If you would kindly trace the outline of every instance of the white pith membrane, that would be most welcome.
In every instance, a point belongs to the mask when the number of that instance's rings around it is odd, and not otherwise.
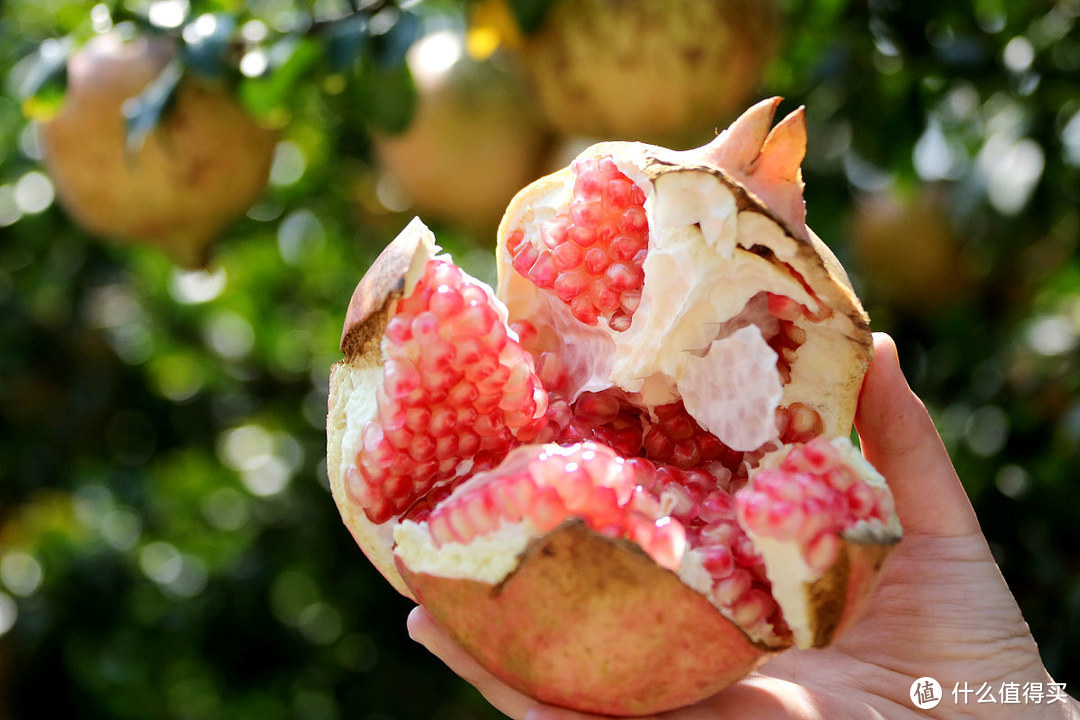
[[[641,191],[649,230],[639,301],[625,330],[612,329],[605,317],[587,325],[574,316],[567,301],[538,288],[516,269],[504,239],[508,232],[521,231],[523,243],[544,247],[544,225],[557,219],[573,198],[577,176],[571,169],[548,177],[523,191],[527,201],[511,207],[500,231],[498,298],[485,291],[502,322],[527,321],[539,332],[534,339],[521,338],[543,380],[543,352],[559,359],[559,382],[548,387],[550,404],[581,408],[588,398],[617,398],[621,409],[659,426],[676,403],[698,426],[734,452],[735,464],[704,463],[689,470],[696,487],[660,482],[648,489],[629,486],[641,470],[603,447],[526,444],[510,451],[499,465],[473,474],[473,462],[462,459],[451,478],[437,484],[433,495],[373,526],[376,534],[412,572],[497,585],[513,573],[530,542],[577,516],[596,532],[636,543],[662,567],[676,572],[683,583],[705,596],[755,642],[772,647],[813,645],[814,606],[807,589],[830,570],[809,562],[801,544],[747,529],[732,500],[742,486],[751,494],[760,471],[776,469],[793,450],[783,442],[777,416],[788,408],[805,407],[819,419],[813,434],[831,437],[845,465],[871,487],[887,487],[847,439],[854,407],[850,364],[835,361],[836,351],[861,333],[849,315],[826,307],[810,278],[797,274],[805,248],[774,217],[740,198],[732,180],[708,169],[716,148],[680,153],[632,143],[608,143],[588,152],[588,162],[607,157]],[[613,502],[635,519],[593,526],[594,503],[581,501],[560,480],[581,452],[600,457],[598,474],[590,475],[593,488],[611,488],[598,505]],[[356,478],[365,426],[379,414],[375,392],[355,392],[348,400],[339,476]],[[525,473],[541,488],[551,488],[561,503],[553,520],[492,503],[490,494],[506,492],[500,482]],[[862,519],[827,530],[830,537],[889,544],[900,535],[892,505],[878,498]],[[406,300],[438,251],[432,239],[420,244],[403,287]],[[360,382],[370,388],[383,386],[382,367],[367,367]],[[717,575],[716,567],[732,565],[731,553],[738,555],[739,572]],[[798,309],[781,319],[772,314],[775,305]],[[677,468],[651,468],[659,473],[686,479]],[[411,226],[406,231],[427,233],[427,228]],[[781,331],[799,340],[785,343]],[[524,430],[520,441],[533,442]]]

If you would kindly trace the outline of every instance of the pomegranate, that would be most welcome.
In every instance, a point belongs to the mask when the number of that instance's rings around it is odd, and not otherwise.
[[[376,134],[373,141],[379,162],[416,211],[485,234],[493,232],[509,200],[523,185],[539,176],[547,136],[540,123],[527,106],[516,75],[492,59],[477,61],[466,55],[464,34],[451,30],[438,30],[423,37],[408,50],[407,61],[417,86],[419,104],[408,128],[399,135]]]
[[[858,199],[852,217],[850,239],[855,261],[872,298],[900,314],[919,317],[941,317],[943,308],[956,306],[971,297],[976,287],[977,275],[972,259],[950,213],[952,189],[946,184],[925,184],[909,190],[892,187],[870,193]]]
[[[58,115],[41,126],[45,162],[64,208],[85,230],[111,240],[148,243],[162,248],[181,264],[194,267],[205,263],[209,245],[225,225],[246,211],[265,188],[276,142],[276,132],[258,126],[224,87],[188,77],[182,80],[173,103],[140,148],[133,153],[127,148],[123,104],[146,88],[178,53],[175,41],[166,37],[141,35],[126,40],[118,29],[93,37],[68,60],[68,94]]]
[[[806,225],[800,168],[807,136],[801,108],[771,128],[778,98],[759,103],[703,149],[678,152],[639,143],[602,143],[585,150],[571,165],[524,188],[511,203],[498,231],[498,293],[457,269],[417,218],[389,245],[358,285],[347,312],[341,346],[345,357],[331,372],[328,426],[328,467],[335,500],[347,526],[373,563],[399,591],[423,604],[479,662],[508,683],[545,702],[591,712],[637,716],[691,704],[735,681],[782,649],[825,646],[854,619],[900,531],[888,485],[849,442],[857,395],[872,347],[867,318],[834,256]]]
[[[769,0],[566,0],[553,3],[539,31],[523,37],[519,49],[522,69],[551,125],[563,133],[610,138],[643,138],[667,142],[697,141],[716,132],[715,121],[733,118],[757,86],[778,45],[780,26],[777,4]]]

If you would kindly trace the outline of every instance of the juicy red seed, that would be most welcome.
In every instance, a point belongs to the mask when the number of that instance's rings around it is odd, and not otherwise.
[[[585,255],[580,246],[574,243],[563,243],[552,249],[552,258],[554,266],[559,270],[568,270],[578,267],[582,262]],[[599,250],[599,248],[590,248],[589,252]],[[556,280],[556,288],[558,284],[558,280]]]
[[[776,411],[778,415],[777,424],[781,441],[785,443],[805,443],[821,435],[824,431],[823,422],[819,414],[811,407],[802,403],[793,403],[786,408],[780,408]]]
[[[411,323],[403,317],[395,316],[388,321],[385,334],[390,341],[395,344],[402,344],[408,341],[412,338]]]
[[[571,313],[576,319],[585,324],[590,325],[594,324],[601,313],[594,303],[590,301],[588,297],[581,295],[572,300],[570,304]]]
[[[507,248],[513,255],[524,239],[524,232],[520,230],[514,230],[507,235]]]
[[[632,260],[641,248],[641,244],[637,238],[621,235],[613,240],[612,249],[613,256],[619,260],[628,261]]]
[[[788,297],[772,293],[768,293],[768,310],[771,315],[781,320],[793,322],[803,317],[805,313],[805,308],[794,300]]]
[[[590,274],[597,275],[601,274],[607,268],[610,263],[607,253],[601,247],[591,247],[584,253],[584,264],[585,268]]]
[[[629,205],[633,202],[632,197],[632,190],[635,186],[628,180],[622,178],[608,181],[603,191],[603,196],[606,201],[614,205],[624,207]]]
[[[521,246],[516,254],[513,255],[512,265],[517,272],[526,277],[539,257],[539,250],[526,243]]]
[[[640,207],[629,207],[624,210],[620,218],[619,225],[620,229],[625,233],[639,235],[648,231],[648,225],[646,215],[644,209]]]
[[[632,291],[641,286],[640,283],[643,278],[643,274],[640,269],[626,263],[614,263],[607,268],[604,274],[604,278],[609,288],[617,292]]]
[[[572,222],[578,226],[594,227],[599,224],[605,214],[603,206],[600,202],[574,202],[570,208],[570,217]]]
[[[541,255],[528,272],[528,278],[538,287],[542,289],[549,289],[553,288],[557,273],[549,253]]]
[[[569,302],[587,290],[589,280],[585,274],[579,271],[570,271],[560,274],[555,280],[554,287],[555,295],[565,302]]]
[[[438,287],[433,294],[429,304],[432,312],[440,318],[447,318],[451,317],[460,311],[464,305],[464,301],[460,292],[456,289],[449,285],[444,284]]]
[[[629,315],[620,310],[613,314],[608,324],[611,329],[621,333],[629,328],[632,322]]]
[[[598,239],[595,229],[588,227],[575,225],[569,229],[567,235],[569,240],[582,247],[588,247],[594,245]]]

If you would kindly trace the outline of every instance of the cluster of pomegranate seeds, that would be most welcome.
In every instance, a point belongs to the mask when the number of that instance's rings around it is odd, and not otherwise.
[[[769,314],[780,321],[777,333],[766,341],[778,355],[777,366],[783,384],[791,381],[791,366],[795,359],[798,348],[805,342],[806,336],[805,330],[796,325],[795,321],[808,315],[807,309],[789,297],[768,293],[767,297]]]
[[[568,305],[574,317],[588,325],[595,325],[601,317],[612,330],[626,331],[640,302],[644,278],[643,263],[648,250],[649,229],[644,207],[644,192],[618,169],[610,157],[579,160],[572,167],[575,177],[573,199],[566,210],[544,224],[541,230],[542,245],[538,247],[526,240],[522,229],[508,234],[507,245],[515,270],[539,288],[556,296]]]
[[[826,438],[818,438],[791,450],[777,468],[759,471],[752,484],[736,493],[736,507],[743,524],[754,533],[779,540],[797,542],[807,564],[813,571],[823,573],[833,564],[839,551],[839,533],[861,521],[888,522],[894,510],[893,501],[887,489],[869,484],[845,462],[838,449]]]
[[[660,514],[670,514],[684,526],[689,546],[695,548],[711,579],[710,600],[754,637],[776,639],[789,633],[779,607],[772,598],[771,585],[765,573],[764,561],[738,522],[734,499],[713,474],[702,469],[685,470],[667,465],[658,465],[642,458],[630,460],[637,471],[642,490],[657,499]]]
[[[713,466],[717,463],[729,470],[737,471],[742,461],[743,454],[728,447],[714,435],[703,429],[686,410],[681,400],[674,403],[653,407],[647,420],[643,441],[644,456],[656,462],[669,463],[679,468],[688,469],[704,465]]]
[[[593,530],[611,537],[624,537],[633,540],[661,566],[675,570],[681,563],[686,544],[684,527],[669,516],[658,513],[656,502],[639,490],[637,469],[608,448],[591,443],[582,443],[563,448],[533,446],[517,451],[536,453],[519,471],[491,477],[469,492],[446,501],[430,512],[427,519],[431,535],[437,546],[450,542],[465,544],[493,533],[503,524],[528,521],[541,533],[549,532],[570,518],[581,519]]]
[[[354,466],[346,474],[346,490],[373,523],[381,523],[407,510],[414,500],[443,482],[496,465],[519,440],[530,440],[547,408],[547,395],[534,372],[532,358],[509,336],[485,289],[470,280],[451,262],[430,259],[412,294],[400,301],[384,332],[384,381],[377,391],[377,414],[361,431],[361,447]]]

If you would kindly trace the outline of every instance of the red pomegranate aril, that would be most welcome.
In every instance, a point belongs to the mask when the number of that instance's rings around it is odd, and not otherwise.
[[[791,298],[785,296],[772,293],[767,293],[768,301],[768,309],[769,313],[778,319],[793,322],[805,316],[805,308],[800,304]]]
[[[554,291],[557,297],[568,303],[578,296],[585,292],[589,285],[589,281],[586,275],[580,271],[570,271],[559,274],[556,278],[554,284]]]
[[[552,260],[555,267],[560,271],[569,270],[578,267],[582,262],[587,253],[583,252],[582,248],[574,243],[563,243],[552,249]],[[598,248],[590,248],[589,252],[600,249]],[[556,289],[558,286],[558,280],[556,280]]]
[[[623,233],[639,235],[648,231],[648,223],[644,209],[639,207],[628,207],[623,211],[619,221],[619,228]]]
[[[595,245],[598,239],[596,232],[594,228],[579,226],[573,226],[567,230],[567,236],[570,241],[579,246],[585,248]]]
[[[528,272],[528,277],[531,282],[541,289],[550,289],[554,287],[554,283],[558,273],[552,261],[550,253],[540,256]]]
[[[595,324],[600,314],[600,312],[594,303],[586,296],[580,295],[572,300],[570,304],[571,313],[577,320],[587,325],[591,325]]]
[[[737,569],[727,576],[716,579],[712,587],[712,594],[719,604],[731,607],[750,589],[753,581],[751,575],[743,570]]]
[[[552,530],[564,520],[566,515],[565,509],[555,489],[551,487],[545,487],[537,493],[527,510],[527,517],[540,532],[546,532]]]
[[[626,263],[614,263],[606,269],[603,276],[607,283],[609,288],[619,293],[633,290],[639,287],[643,278],[643,274],[640,269]]]
[[[671,462],[681,468],[691,468],[697,465],[701,462],[701,456],[696,443],[692,440],[682,440],[675,443],[672,449]]]
[[[464,305],[464,301],[460,292],[455,288],[449,285],[445,284],[439,286],[435,291],[430,301],[431,312],[443,319],[448,318],[460,312]]]
[[[593,275],[601,275],[611,262],[606,252],[601,247],[590,247],[585,252],[583,257],[585,270]]]
[[[632,191],[634,187],[633,183],[628,179],[618,178],[620,179],[609,180],[603,189],[603,197],[605,201],[613,205],[625,207],[633,203]]]
[[[610,313],[618,308],[619,298],[619,294],[614,290],[604,283],[599,282],[593,284],[590,290],[589,299],[600,314],[605,314]],[[612,269],[609,267],[605,274]]]
[[[399,316],[395,316],[388,321],[386,326],[385,335],[390,342],[394,344],[402,344],[412,339],[411,322],[405,318]]]
[[[608,325],[611,329],[617,332],[623,332],[629,329],[632,322],[631,317],[627,314],[620,310],[617,310],[610,319]]]
[[[525,242],[513,256],[512,265],[517,272],[523,276],[527,276],[539,257],[539,251],[535,248]]]
[[[623,261],[631,261],[641,248],[642,244],[639,239],[624,235],[619,235],[614,240],[611,248],[611,252],[615,259]]]

